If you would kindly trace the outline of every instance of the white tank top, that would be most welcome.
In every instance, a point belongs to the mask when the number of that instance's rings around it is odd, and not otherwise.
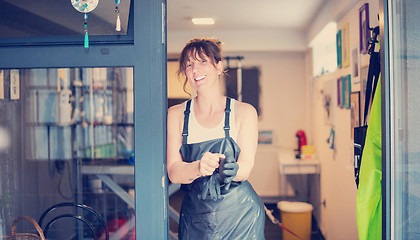
[[[225,114],[223,114],[223,118],[216,127],[211,128],[207,128],[200,125],[196,119],[194,112],[194,107],[195,99],[191,100],[190,112],[190,116],[188,126],[188,131],[187,144],[196,143],[225,137],[224,125],[225,119]],[[229,134],[237,143],[238,131],[235,121],[236,109],[236,100],[232,99],[230,107],[231,109],[229,120],[230,128]]]

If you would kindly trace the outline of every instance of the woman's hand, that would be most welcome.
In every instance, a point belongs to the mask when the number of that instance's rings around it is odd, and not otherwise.
[[[199,164],[199,172],[201,176],[208,176],[212,175],[215,170],[215,169],[219,167],[219,164],[220,158],[225,158],[224,154],[206,152],[202,157]]]

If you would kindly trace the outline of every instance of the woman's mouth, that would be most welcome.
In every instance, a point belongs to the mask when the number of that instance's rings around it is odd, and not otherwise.
[[[198,77],[193,80],[198,81],[199,81],[205,78],[207,76],[204,75],[199,77]]]

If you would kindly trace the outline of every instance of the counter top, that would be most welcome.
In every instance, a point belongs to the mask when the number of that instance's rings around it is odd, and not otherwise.
[[[320,170],[320,164],[318,160],[316,158],[312,159],[296,159],[294,151],[288,150],[279,149],[278,152],[278,157],[280,172],[282,174],[319,174]]]

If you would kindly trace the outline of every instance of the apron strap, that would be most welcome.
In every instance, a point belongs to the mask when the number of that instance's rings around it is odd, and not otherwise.
[[[183,144],[187,144],[188,128],[189,118],[190,112],[191,100],[188,100],[186,103],[186,108],[184,112],[184,122],[182,136],[182,142]],[[230,107],[231,99],[227,97],[226,99],[225,118],[224,130],[225,132],[225,137],[228,138],[230,137],[229,131],[230,129],[230,115],[231,109]]]
[[[190,113],[191,99],[186,102],[186,108],[184,112],[184,122],[182,136],[182,142],[183,144],[187,144],[188,128],[189,117]]]
[[[225,126],[224,124],[225,137],[228,138],[230,137],[229,133],[230,127],[230,118],[229,120],[231,110],[230,107],[231,99],[228,97],[226,97],[226,101],[225,116]]]

